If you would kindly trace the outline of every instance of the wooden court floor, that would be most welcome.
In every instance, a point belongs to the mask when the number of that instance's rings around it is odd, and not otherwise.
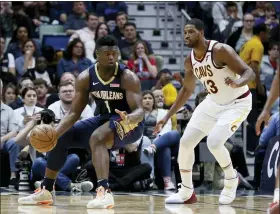
[[[148,193],[129,194],[121,193],[114,193],[115,205],[114,209],[108,210],[100,210],[86,209],[86,203],[94,197],[94,193],[84,193],[81,195],[62,192],[57,192],[56,201],[56,206],[19,206],[17,203],[17,198],[25,195],[28,193],[6,192],[1,191],[1,214],[12,214],[16,213],[31,214],[52,214],[56,213],[63,214],[75,214],[73,213],[82,214],[202,214],[253,214],[266,213],[268,205],[272,200],[272,196],[263,196],[243,191],[238,193],[238,198],[229,206],[222,206],[218,204],[218,194],[211,194],[197,193],[198,203],[190,205],[165,205],[164,202],[165,197],[171,193],[166,194]]]

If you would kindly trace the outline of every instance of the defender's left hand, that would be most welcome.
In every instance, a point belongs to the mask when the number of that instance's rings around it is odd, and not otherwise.
[[[122,122],[123,120],[125,124],[129,125],[129,119],[128,115],[126,111],[120,111],[117,109],[115,109],[115,112],[120,115],[120,116],[122,120]]]
[[[228,78],[225,78],[225,82],[227,86],[228,85],[233,88],[235,88],[239,87],[237,82],[232,80],[230,77],[226,77]]]

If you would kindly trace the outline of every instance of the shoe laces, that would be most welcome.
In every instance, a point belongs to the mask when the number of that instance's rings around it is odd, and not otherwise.
[[[71,191],[76,192],[74,191],[81,192],[82,192],[82,187],[81,183],[74,183],[71,189]]]
[[[96,199],[100,199],[104,198],[105,194],[105,188],[101,186],[97,188],[96,191]]]

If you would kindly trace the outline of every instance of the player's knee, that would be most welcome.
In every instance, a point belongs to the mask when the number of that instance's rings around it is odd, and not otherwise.
[[[90,144],[91,148],[92,148],[97,145],[101,144],[103,140],[103,137],[101,135],[97,134],[93,134],[90,139]]]
[[[220,141],[219,137],[217,137],[209,135],[207,138],[207,145],[210,151],[213,150],[214,150],[218,149],[221,145],[221,139]]]
[[[71,164],[71,166],[75,166],[78,167],[80,162],[80,159],[78,155],[74,154],[70,154],[69,156],[68,154],[67,162],[68,160]]]

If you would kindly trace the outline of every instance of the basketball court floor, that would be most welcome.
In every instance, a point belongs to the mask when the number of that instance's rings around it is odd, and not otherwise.
[[[56,197],[56,206],[20,206],[16,203],[18,198],[28,194],[27,192],[16,192],[1,188],[1,214],[12,214],[16,213],[29,214],[53,214],[57,213],[62,214],[129,214],[255,214],[266,213],[268,205],[272,200],[272,196],[263,195],[259,195],[252,191],[238,191],[238,198],[229,206],[222,206],[218,204],[219,192],[210,192],[206,193],[197,191],[198,203],[190,205],[165,205],[164,202],[165,197],[173,193],[148,192],[146,193],[128,193],[116,192],[114,193],[115,203],[115,207],[110,210],[99,210],[87,209],[86,205],[89,200],[93,199],[95,193],[76,193],[76,194],[65,192],[57,192]]]

